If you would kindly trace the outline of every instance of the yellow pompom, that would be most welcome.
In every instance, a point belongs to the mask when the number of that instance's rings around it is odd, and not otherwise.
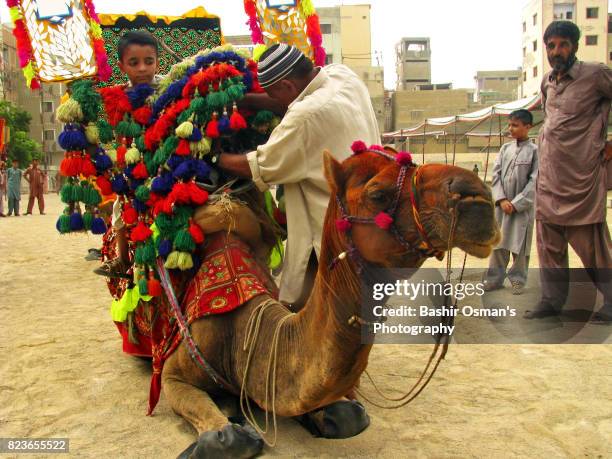
[[[20,19],[23,19],[23,17],[19,9],[20,8],[16,6],[9,9],[9,14],[13,23]]]
[[[116,163],[117,159],[117,153],[116,149],[112,148],[106,150],[106,154],[109,156],[113,163]]]
[[[311,0],[301,0],[300,3],[300,8],[303,18],[307,18],[313,14],[315,13],[315,9],[313,5]]]
[[[135,147],[137,146],[133,143],[132,142],[131,148],[127,150],[125,157],[125,161],[127,165],[136,163],[141,160],[140,159],[140,151]]]
[[[190,142],[190,151],[195,154],[201,157],[207,154],[211,151],[211,139],[207,137],[202,137],[201,141],[195,142]]]
[[[168,269],[174,269],[178,268],[178,263],[180,252],[174,251],[168,255],[168,256],[164,264],[164,266]]]
[[[192,135],[194,127],[192,122],[190,121],[185,121],[178,126],[175,131],[177,137],[185,139],[189,138]]]
[[[82,121],[84,117],[80,104],[75,100],[69,97],[68,100],[59,106],[56,111],[56,118],[58,122],[65,123],[73,123]]]
[[[177,263],[177,267],[182,271],[185,271],[192,268],[193,266],[193,260],[191,254],[187,252],[179,252]]]
[[[31,61],[24,67],[23,68],[23,73],[26,79],[27,86],[29,87],[31,82],[34,78],[36,75]]]
[[[96,124],[92,122],[90,122],[85,129],[85,135],[87,139],[87,141],[91,144],[97,144],[99,141],[99,130]]]
[[[92,38],[97,39],[103,38],[102,37],[102,30],[99,24],[92,20],[92,21],[89,22],[91,31]]]
[[[259,45],[256,45],[253,51],[253,60],[257,62],[260,58],[263,53],[264,53],[266,49],[266,45],[262,44],[257,44]]]

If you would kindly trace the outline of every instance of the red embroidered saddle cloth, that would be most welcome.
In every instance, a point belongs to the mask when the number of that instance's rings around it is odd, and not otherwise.
[[[247,244],[230,234],[223,232],[216,232],[209,237],[200,269],[193,279],[187,285],[181,308],[188,324],[205,316],[230,312],[257,296],[267,294],[278,299],[278,289],[265,266],[261,266],[256,260]],[[165,360],[176,350],[182,339],[177,323],[172,314],[165,295],[162,295],[151,333],[151,338],[153,361],[153,372],[149,397],[149,414],[151,414],[159,398],[161,387],[161,373]],[[180,279],[174,276],[172,280],[177,298],[181,299]]]
[[[220,314],[230,312],[257,296],[267,294],[278,299],[278,289],[270,275],[267,267],[262,267],[255,259],[249,246],[237,238],[224,232],[216,232],[211,236],[205,249],[204,259],[198,272],[188,285],[181,306],[188,324],[202,317],[214,314]],[[176,325],[168,340],[169,345],[164,346],[165,359],[173,352],[180,342],[181,338]]]

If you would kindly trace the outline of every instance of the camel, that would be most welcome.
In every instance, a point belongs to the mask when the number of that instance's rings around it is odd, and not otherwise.
[[[282,416],[293,417],[315,412],[322,413],[324,436],[330,438],[346,438],[357,434],[367,427],[369,420],[364,408],[358,402],[346,400],[366,368],[372,344],[362,344],[360,328],[349,320],[360,315],[360,265],[388,268],[419,268],[427,258],[428,253],[404,242],[426,242],[430,249],[441,253],[455,246],[479,258],[487,257],[501,236],[494,219],[492,196],[486,185],[472,172],[455,166],[433,164],[404,167],[394,160],[395,152],[388,149],[384,152],[368,150],[352,156],[340,163],[328,152],[324,153],[325,174],[331,190],[331,196],[326,215],[318,270],[312,291],[304,308],[296,313],[266,295],[257,296],[231,313],[199,319],[191,324],[191,334],[207,361],[233,387],[232,391],[238,395],[243,384],[245,393],[260,408]],[[193,425],[200,437],[178,457],[253,457],[263,449],[263,440],[249,424],[243,426],[230,422],[210,396],[221,392],[220,387],[195,364],[184,341],[167,360],[162,373],[162,389],[172,409]],[[344,213],[361,218],[372,218],[390,206],[395,196],[399,198],[394,216],[394,233],[369,222],[354,220],[349,234],[341,232],[337,223]],[[250,320],[259,308],[259,332],[251,353],[243,348]],[[273,399],[266,385],[269,360],[275,341],[277,345],[274,377],[276,385]],[[410,199],[413,174],[418,174],[413,190],[418,210],[414,213]],[[406,175],[405,180],[397,181],[402,168]],[[248,360],[248,377],[244,378]],[[344,256],[348,251],[357,256]]]

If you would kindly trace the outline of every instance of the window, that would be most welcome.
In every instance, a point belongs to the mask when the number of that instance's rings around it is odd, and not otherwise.
[[[523,47],[523,57],[526,57],[526,47]]]
[[[537,25],[537,13],[533,15],[533,25]]]
[[[527,71],[523,72],[523,80],[524,82],[527,81],[527,72],[525,72]]]
[[[591,8],[586,8],[586,18],[589,19],[597,19],[598,17],[598,12],[599,8],[595,7],[589,7]]]
[[[586,45],[589,46],[593,46],[598,44],[598,36],[596,35],[587,35],[586,38]]]
[[[539,67],[535,66],[533,68],[533,77],[537,77],[538,73],[538,68]]]
[[[54,141],[55,139],[55,130],[44,130],[44,141]]]
[[[534,52],[537,51],[537,45],[538,41],[536,40],[534,40],[532,44],[533,46],[533,50]]]
[[[573,18],[573,13],[572,11],[568,11],[567,13],[566,11],[566,19],[568,20],[572,20]]]
[[[612,52],[610,52],[609,56],[609,60],[612,61]]]
[[[327,65],[333,63],[333,54],[327,54],[325,60],[325,65]]]
[[[42,102],[42,111],[46,113],[49,113],[54,111],[53,108],[53,102]]]
[[[322,24],[320,25],[321,33],[324,34],[331,34],[332,32],[331,28],[331,24]]]
[[[523,32],[526,32],[526,22],[523,22],[522,25],[523,28]]]

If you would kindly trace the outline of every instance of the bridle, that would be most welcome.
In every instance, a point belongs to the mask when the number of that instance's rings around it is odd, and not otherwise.
[[[412,160],[411,154],[407,152],[400,152],[394,155],[386,151],[382,147],[374,145],[369,148],[356,148],[354,143],[353,150],[356,155],[368,152],[376,154],[399,164],[400,170],[396,182],[394,199],[388,209],[379,213],[373,217],[361,217],[349,214],[345,204],[337,194],[336,201],[340,211],[340,217],[336,222],[336,228],[345,234],[347,241],[347,251],[334,259],[331,268],[335,267],[339,260],[344,258],[348,254],[356,264],[359,272],[363,270],[365,261],[355,246],[351,236],[351,231],[353,223],[364,224],[374,224],[380,228],[389,231],[402,246],[425,257],[435,257],[439,260],[444,259],[444,252],[433,247],[427,234],[422,224],[419,212],[418,183],[422,169],[427,166],[417,166]],[[413,169],[409,191],[409,196],[414,220],[420,239],[416,244],[407,240],[398,229],[395,219],[405,182],[409,174],[409,169]]]

